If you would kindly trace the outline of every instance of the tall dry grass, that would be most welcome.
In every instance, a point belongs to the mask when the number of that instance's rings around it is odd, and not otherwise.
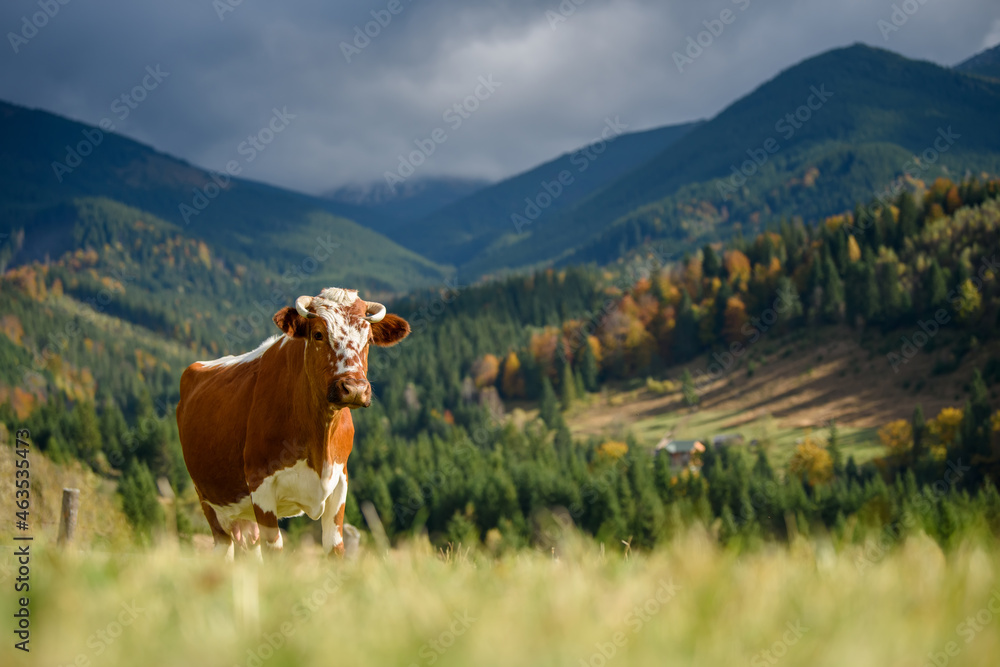
[[[63,488],[75,488],[80,490],[80,499],[77,528],[81,540],[87,547],[101,550],[129,548],[131,544],[131,529],[115,498],[115,483],[98,475],[78,461],[66,464],[57,464],[41,453],[30,449],[28,455],[30,478],[29,533],[39,538],[54,539],[58,536]],[[15,501],[14,486],[17,455],[14,448],[12,434],[0,434],[0,478],[0,536],[4,545],[11,544],[10,536],[21,533],[15,527]]]
[[[130,553],[65,552],[43,542],[36,544],[32,564],[32,653],[27,657],[12,650],[6,627],[0,662],[5,665],[137,665],[186,667],[248,665],[455,665],[743,665],[878,666],[931,664],[929,654],[955,665],[996,665],[1000,656],[1000,554],[993,543],[969,539],[946,555],[929,537],[910,537],[861,569],[862,548],[797,540],[791,547],[767,547],[739,555],[719,548],[703,531],[694,530],[653,553],[605,556],[592,542],[568,536],[555,556],[524,550],[495,559],[463,551],[441,554],[419,540],[383,555],[368,549],[356,561],[330,561],[304,548],[258,566],[249,560],[227,564],[207,555],[167,547]],[[13,595],[4,594],[0,617],[11,620]]]

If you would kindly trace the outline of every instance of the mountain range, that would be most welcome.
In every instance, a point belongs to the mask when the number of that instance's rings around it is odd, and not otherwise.
[[[899,178],[928,181],[943,173],[956,177],[1000,170],[1000,82],[862,45],[827,52],[787,69],[708,120],[692,128],[654,156],[547,218],[525,227],[526,233],[501,248],[487,245],[461,258],[442,250],[435,252],[400,235],[394,238],[438,261],[458,264],[460,271],[478,275],[549,263],[609,262],[650,240],[665,239],[681,250],[706,239],[757,229],[776,218],[799,215],[810,221],[849,209],[857,202],[868,202]],[[447,208],[422,220],[423,229],[453,228]],[[487,226],[495,232],[511,227],[511,210],[494,211]],[[477,193],[471,200],[487,201],[491,192],[508,185],[505,181]],[[450,210],[467,204],[458,202]]]
[[[458,178],[425,179],[394,190],[380,184],[341,187],[317,197],[202,169],[125,137],[41,111],[0,102],[0,234],[7,238],[0,258],[14,265],[79,250],[82,199],[91,220],[107,201],[128,206],[243,263],[276,275],[308,258],[319,240],[334,237],[342,251],[310,276],[311,283],[352,284],[373,293],[390,294],[441,283],[456,271],[467,279],[551,264],[608,263],[652,241],[666,241],[679,252],[710,240],[753,231],[784,216],[817,220],[869,200],[899,181],[917,187],[941,174],[956,177],[1000,172],[1000,79],[996,79],[1000,47],[981,53],[952,68],[906,58],[891,52],[859,44],[826,52],[788,68],[707,120],[634,132],[609,117],[601,137],[575,151],[495,183]]]
[[[74,239],[82,235],[80,201],[99,197],[98,210],[107,202],[123,204],[162,222],[184,237],[200,240],[233,256],[237,260],[277,275],[307,259],[321,242],[337,243],[341,251],[314,272],[315,285],[351,284],[383,295],[415,286],[441,283],[452,271],[428,260],[373,231],[379,224],[379,214],[369,209],[299,193],[223,173],[212,173],[115,133],[73,121],[42,111],[0,102],[0,235],[23,239],[18,248],[6,247],[7,260],[15,264],[47,257],[54,259],[79,247]]]

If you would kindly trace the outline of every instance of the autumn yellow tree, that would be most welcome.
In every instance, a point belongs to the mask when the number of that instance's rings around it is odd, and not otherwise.
[[[736,288],[740,290],[745,290],[750,277],[751,269],[751,265],[749,260],[745,254],[738,250],[733,250],[726,253],[724,257],[724,264],[729,277],[730,283]]]
[[[529,344],[529,350],[540,368],[553,380],[556,374],[555,362],[557,346],[563,343],[559,330],[547,326],[543,331],[532,334]]]
[[[680,281],[690,298],[694,301],[698,299],[701,289],[701,284],[703,276],[703,269],[701,260],[694,256],[685,266],[681,276]]]
[[[497,357],[488,353],[474,362],[471,370],[473,379],[475,386],[479,389],[494,385],[498,376],[500,363]]]
[[[503,375],[501,387],[505,397],[510,398],[514,398],[523,397],[525,393],[525,383],[519,359],[515,352],[510,352],[503,364]]]
[[[831,480],[833,476],[833,462],[829,452],[812,438],[807,436],[802,443],[798,445],[789,463],[789,469],[793,474],[806,478],[811,485],[817,485],[825,483]]]
[[[911,424],[908,420],[900,419],[888,423],[879,428],[878,432],[878,436],[883,445],[889,449],[891,454],[901,456],[908,452],[913,446],[913,433]]]
[[[962,202],[958,186],[954,185],[948,190],[945,199],[945,207],[946,211],[949,215],[962,206]]]
[[[730,343],[743,340],[742,328],[748,320],[746,308],[742,300],[737,296],[732,296],[727,299],[726,306],[724,312],[724,325],[723,334],[726,340]]]
[[[628,451],[628,446],[625,442],[619,441],[606,441],[599,446],[597,452],[598,456],[610,460],[616,460],[620,459],[626,455]]]
[[[953,445],[958,435],[963,417],[963,410],[959,408],[946,407],[932,420],[928,422],[927,429],[936,442],[930,449],[937,459],[944,458],[947,449]]]
[[[981,293],[976,288],[971,279],[966,279],[959,288],[958,315],[963,322],[973,322],[981,309],[982,303]]]
[[[853,235],[848,235],[848,258],[852,263],[860,260],[862,255],[860,248],[857,241]]]

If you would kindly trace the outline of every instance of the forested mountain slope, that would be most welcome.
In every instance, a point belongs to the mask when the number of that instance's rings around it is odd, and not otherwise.
[[[19,263],[49,256],[54,259],[77,248],[73,229],[88,223],[78,215],[77,199],[103,198],[126,205],[176,226],[188,237],[201,239],[214,248],[256,263],[276,274],[309,258],[319,245],[339,244],[335,263],[327,264],[326,273],[349,278],[360,287],[386,292],[411,288],[415,285],[440,283],[450,272],[401,247],[363,225],[370,211],[230,176],[212,174],[119,135],[41,111],[0,102],[0,235],[0,261]],[[234,152],[233,165],[242,170],[248,155]],[[16,248],[11,239],[21,239]]]
[[[489,255],[471,255],[461,268],[474,274],[555,261],[566,263],[607,262],[652,239],[663,239],[682,249],[703,240],[756,231],[767,222],[783,216],[816,219],[877,196],[898,180],[915,178],[929,182],[939,174],[1000,173],[1000,83],[862,45],[825,52],[783,72],[688,133],[657,156],[552,219],[529,226],[525,237]]]

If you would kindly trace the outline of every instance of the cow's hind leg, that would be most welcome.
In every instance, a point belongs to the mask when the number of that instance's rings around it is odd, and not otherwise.
[[[215,511],[207,502],[201,499],[201,506],[211,529],[215,545],[214,551],[219,554],[223,554],[227,561],[232,561],[234,557],[234,544],[230,535],[222,528]]]

